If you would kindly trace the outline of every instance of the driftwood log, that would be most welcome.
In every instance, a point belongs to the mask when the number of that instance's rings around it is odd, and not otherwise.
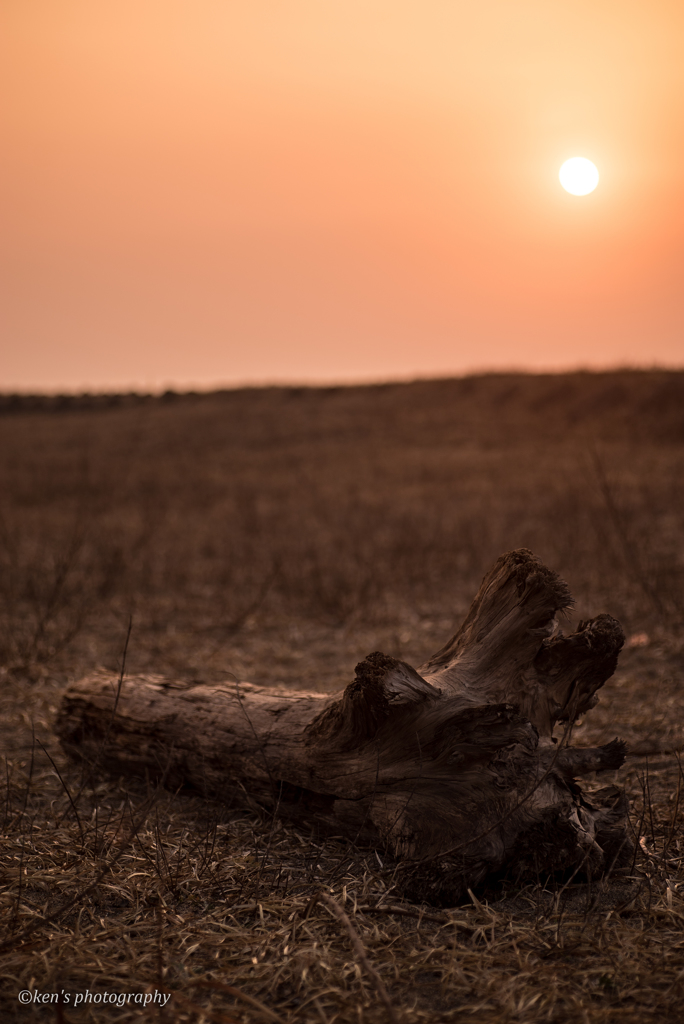
[[[389,854],[400,866],[395,878],[404,894],[442,905],[456,903],[467,889],[502,873],[545,878],[558,871],[593,877],[629,861],[626,797],[613,785],[586,798],[576,781],[579,776],[619,768],[625,760],[625,745],[617,740],[599,748],[573,748],[568,741],[573,721],[597,702],[596,692],[614,672],[624,636],[618,621],[604,614],[583,623],[568,637],[559,632],[555,615],[572,604],[568,586],[525,548],[503,555],[485,578],[465,620],[456,635],[420,669],[376,652],[357,666],[356,677],[341,694],[302,693],[234,683],[188,686],[153,677],[118,678],[100,672],[70,687],[63,699],[57,727],[65,752],[111,773],[162,778],[170,788],[185,786],[230,803],[252,802]]]

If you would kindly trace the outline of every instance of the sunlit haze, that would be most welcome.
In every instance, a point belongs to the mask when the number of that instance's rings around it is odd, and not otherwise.
[[[238,383],[356,381],[458,374],[497,368],[545,369],[684,364],[684,6],[674,0],[578,0],[480,0],[149,0],[5,0],[0,9],[2,280],[0,287],[0,391],[207,388]],[[579,154],[599,168],[600,186],[578,199],[559,185],[559,167]]]

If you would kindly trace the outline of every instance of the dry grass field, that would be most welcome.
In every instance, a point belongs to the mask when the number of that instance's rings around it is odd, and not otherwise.
[[[266,388],[202,395],[0,399],[0,770],[0,1019],[9,1021],[312,1022],[632,1022],[681,1020],[684,995],[684,663],[684,372],[623,372],[603,374],[504,375],[350,388]],[[571,622],[606,610],[622,622],[629,640],[599,705],[573,732],[577,745],[625,738],[631,753],[618,777],[630,793],[637,852],[629,873],[594,884],[548,877],[493,885],[459,907],[436,910],[394,898],[391,866],[373,851],[295,830],[270,817],[152,788],[142,780],[89,778],[64,758],[51,728],[67,683],[101,666],[118,672],[130,624],[126,672],[156,672],[186,681],[242,680],[330,691],[347,684],[359,659],[377,649],[419,665],[453,633],[490,565],[503,551],[527,546],[567,580],[576,599]]]

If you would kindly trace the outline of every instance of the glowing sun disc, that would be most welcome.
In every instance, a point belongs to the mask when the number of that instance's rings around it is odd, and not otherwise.
[[[587,195],[595,189],[599,180],[599,174],[595,165],[588,159],[581,157],[574,157],[564,162],[560,169],[559,174],[560,183],[567,192],[577,196]]]

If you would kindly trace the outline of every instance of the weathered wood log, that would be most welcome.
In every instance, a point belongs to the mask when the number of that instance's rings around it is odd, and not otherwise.
[[[341,836],[385,850],[400,863],[399,880],[404,892],[437,904],[455,903],[465,890],[500,872],[540,875],[569,870],[592,876],[625,863],[630,855],[625,794],[613,786],[585,799],[575,779],[583,774],[620,768],[626,746],[617,740],[596,749],[571,748],[567,742],[573,721],[597,702],[596,691],[614,672],[624,636],[618,621],[604,614],[583,623],[568,637],[559,632],[555,616],[572,603],[567,585],[525,548],[503,555],[485,578],[465,620],[453,639],[418,671],[403,662],[376,652],[356,667],[356,677],[340,696],[295,692],[234,683],[188,686],[153,677],[126,678],[119,690],[117,678],[100,672],[72,686],[64,696],[56,729],[66,752],[108,772],[163,777],[169,787],[187,786],[231,803],[254,802],[300,822],[313,822]],[[553,736],[558,722],[567,723],[563,733]]]

